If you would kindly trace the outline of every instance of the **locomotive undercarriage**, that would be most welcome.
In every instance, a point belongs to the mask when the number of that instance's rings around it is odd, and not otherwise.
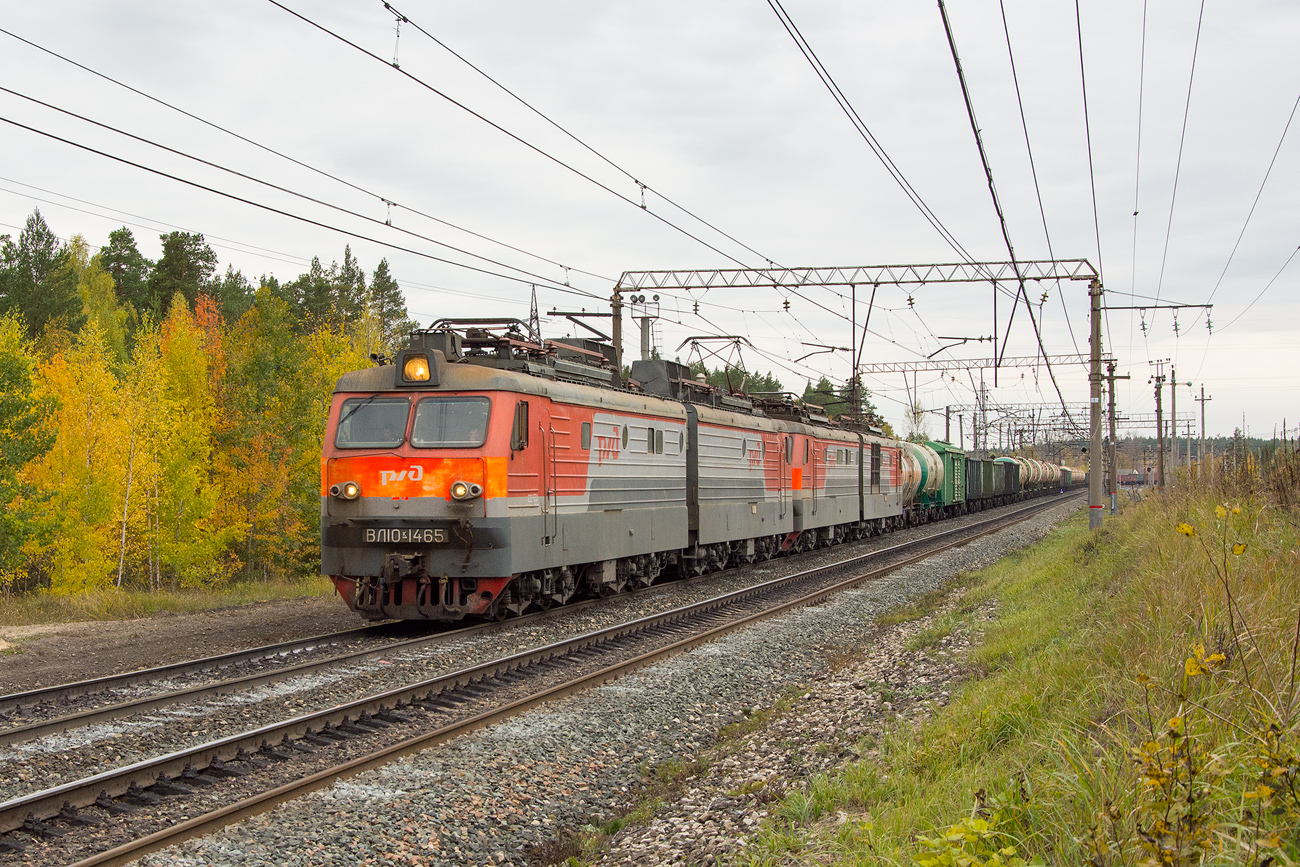
[[[380,574],[355,578],[336,576],[333,581],[349,606],[371,620],[391,618],[445,620],[481,617],[497,620],[566,604],[577,596],[606,597],[652,585],[665,573],[680,577],[696,577],[729,568],[862,539],[942,519],[949,510],[936,506],[909,509],[903,514],[788,533],[577,565],[538,570],[496,578],[477,578],[431,575],[423,554],[386,554]],[[987,499],[990,506],[1056,492],[1049,489]],[[986,506],[983,502],[976,508],[961,508],[962,513]]]

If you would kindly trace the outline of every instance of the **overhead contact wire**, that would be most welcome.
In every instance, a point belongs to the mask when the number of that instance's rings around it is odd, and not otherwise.
[[[386,0],[381,0],[383,7],[398,17],[400,21],[409,24],[422,34],[567,137],[620,173],[644,190],[653,194],[673,207],[758,257],[769,262],[774,261],[672,199],[654,187],[643,183],[634,175],[582,139],[538,109],[428,31],[401,12]]]
[[[327,230],[435,261],[483,274],[531,285],[537,281],[491,271],[371,237],[296,214],[165,172],[57,135],[1,116],[0,121],[71,146],[144,171],[162,177],[273,213]],[[547,287],[553,290],[604,301],[600,296],[560,284]]]
[[[1050,258],[1054,260],[1055,256],[1046,218],[1040,183],[1037,174],[1035,161],[1023,103],[1005,9],[1004,0],[999,0],[999,3],[1018,106],[1040,215]],[[1074,334],[1068,308],[1058,277],[1056,286],[1072,343],[1077,353],[1079,352],[1077,341]]]
[[[954,251],[963,257],[965,262],[974,262],[974,257],[967,251],[934,213],[888,155],[826,69],[791,17],[778,0],[766,0],[774,13],[846,116],[873,153],[909,199]]]
[[[983,144],[969,91],[960,62],[955,40],[943,0],[937,0],[961,88],[969,120],[986,176],[991,198],[998,217],[1002,235],[1018,282],[1018,298],[1023,298],[1036,337],[1039,350],[1064,411],[1069,417],[1069,411],[1051,366],[1033,310],[1024,287],[1024,280],[1012,244],[1003,210],[997,192],[991,167]],[[1008,337],[1014,316],[1014,308],[1006,326]],[[1004,339],[1002,350],[1006,352]]]
[[[559,282],[546,277],[432,238],[409,229],[396,226],[382,220],[245,173],[134,134],[0,85],[2,91],[133,140],[252,182],[377,225],[382,225],[399,232],[493,265],[515,271],[545,283]]]
[[[656,219],[667,226],[741,267],[748,267],[746,264],[661,215],[644,208],[637,202],[510,131],[416,76],[343,36],[291,9],[276,0],[266,1],[303,22],[406,77],[413,82],[498,131],[542,157]]]
[[[606,281],[610,278],[564,264],[450,222],[410,206],[402,204],[310,164],[270,147],[150,94],[0,27],[0,32],[35,49],[166,108],[296,165],[392,206],[488,242],[552,265]]]
[[[1160,273],[1155,295],[1159,299],[1162,287],[1172,229],[1172,223],[1181,168],[1181,162],[1183,154],[1196,66],[1205,4],[1202,0],[1199,11],[1188,85],[1178,151],[1165,240],[1162,256]]]

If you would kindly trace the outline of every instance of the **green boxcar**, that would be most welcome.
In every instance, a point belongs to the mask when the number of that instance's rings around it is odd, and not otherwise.
[[[940,505],[948,512],[960,512],[965,510],[966,492],[966,453],[961,449],[943,441],[927,441],[926,445],[940,456],[944,469],[944,479],[941,491],[939,493]]]

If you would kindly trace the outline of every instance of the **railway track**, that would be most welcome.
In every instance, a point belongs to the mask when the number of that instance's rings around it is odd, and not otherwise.
[[[1050,498],[992,518],[778,579],[684,607],[465,668],[174,751],[0,804],[0,832],[12,832],[0,844],[17,844],[23,835],[47,840],[78,825],[88,814],[132,810],[119,831],[99,836],[119,845],[81,860],[78,865],[126,863],[140,855],[257,812],[331,782],[499,720],[540,703],[606,681],[764,617],[770,617],[994,531],[1062,501]]]

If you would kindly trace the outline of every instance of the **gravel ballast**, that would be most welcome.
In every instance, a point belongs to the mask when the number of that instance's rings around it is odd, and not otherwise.
[[[558,836],[612,818],[638,796],[646,772],[671,760],[684,761],[715,744],[719,728],[753,711],[772,707],[795,684],[806,684],[788,713],[746,738],[648,822],[628,827],[614,838],[601,864],[725,863],[764,815],[764,806],[793,781],[844,762],[860,737],[902,720],[922,717],[948,700],[949,684],[957,678],[959,652],[970,636],[955,634],[927,655],[906,651],[906,639],[924,626],[924,620],[881,629],[872,625],[875,617],[1040,539],[1055,523],[1080,508],[1074,498],[1023,523],[913,565],[821,604],[764,622],[601,687],[528,712],[509,721],[348,780],[207,836],[143,858],[143,865],[343,865],[405,863],[437,865],[528,864]],[[852,665],[832,672],[828,659],[855,658]]]

